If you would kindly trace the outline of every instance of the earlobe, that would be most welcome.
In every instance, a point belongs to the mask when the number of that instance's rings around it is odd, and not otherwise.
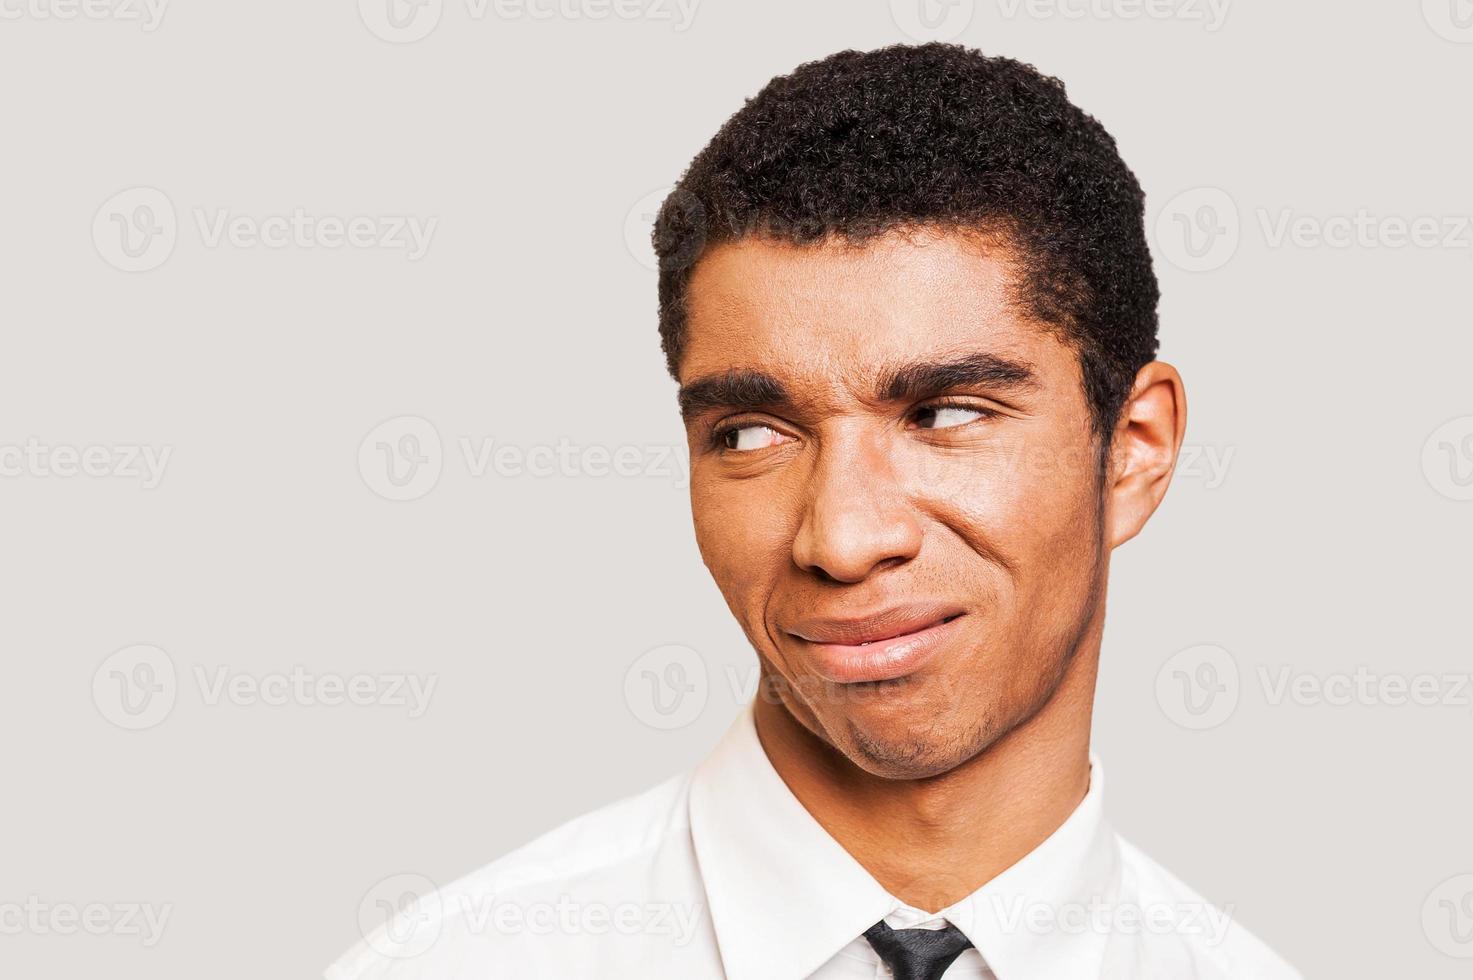
[[[1184,385],[1178,371],[1166,362],[1152,361],[1140,369],[1115,429],[1110,457],[1107,537],[1112,549],[1138,534],[1166,493],[1184,437],[1187,410]]]

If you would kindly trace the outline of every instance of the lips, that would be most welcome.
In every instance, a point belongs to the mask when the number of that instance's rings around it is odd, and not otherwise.
[[[862,683],[896,679],[917,671],[944,647],[945,643],[957,630],[956,623],[964,611],[954,606],[935,603],[893,607],[865,617],[847,618],[803,617],[789,624],[786,630],[814,671],[827,680],[838,683]]]

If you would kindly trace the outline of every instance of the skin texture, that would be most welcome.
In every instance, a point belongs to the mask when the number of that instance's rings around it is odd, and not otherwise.
[[[932,912],[963,898],[1034,848],[1070,814],[1088,788],[1089,729],[1111,549],[1137,534],[1166,492],[1185,427],[1185,396],[1178,372],[1158,360],[1141,369],[1104,458],[1092,433],[1078,356],[1058,332],[1019,313],[1010,283],[1018,271],[1006,243],[965,231],[913,228],[891,232],[858,246],[831,240],[805,247],[750,237],[710,248],[691,273],[688,343],[678,371],[692,462],[691,498],[698,546],[714,580],[758,655],[763,680],[755,709],[759,736],[776,769],[804,806],[892,895]],[[849,620],[916,603],[959,616],[944,626],[930,656],[900,677],[859,683],[833,681],[806,634],[813,617]],[[972,362],[981,354],[1028,369],[1027,382],[977,376],[939,390],[882,384],[918,364]],[[761,373],[764,383],[724,387],[712,381]]]

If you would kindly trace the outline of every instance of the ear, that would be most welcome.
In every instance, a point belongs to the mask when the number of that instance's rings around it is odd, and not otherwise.
[[[1187,413],[1184,386],[1177,369],[1163,362],[1153,361],[1140,369],[1114,431],[1106,489],[1106,533],[1111,549],[1124,543],[1139,533],[1166,493],[1184,437]]]

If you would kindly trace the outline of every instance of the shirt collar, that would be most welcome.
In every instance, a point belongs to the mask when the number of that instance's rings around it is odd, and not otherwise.
[[[691,835],[727,980],[797,980],[809,976],[876,921],[909,908],[887,892],[803,807],[772,766],[759,742],[750,702],[694,774],[689,800]],[[1091,902],[1109,901],[1118,889],[1119,847],[1102,814],[1103,772],[1091,753],[1091,783],[1084,800],[1054,833],[1024,858],[966,898],[929,918],[950,920],[970,938],[999,980],[1021,980],[1044,975],[1056,980],[1099,977],[1107,935],[1064,917],[1086,910]]]
[[[1121,860],[1118,839],[1103,815],[1104,772],[1098,757],[1090,753],[1090,784],[1084,798],[1057,829],[1024,857],[963,900],[937,913],[966,933],[999,980],[1025,980],[1036,976],[1055,980],[1094,980],[1104,974],[1110,930],[1095,923],[1091,909],[1112,909],[1120,902]]]

